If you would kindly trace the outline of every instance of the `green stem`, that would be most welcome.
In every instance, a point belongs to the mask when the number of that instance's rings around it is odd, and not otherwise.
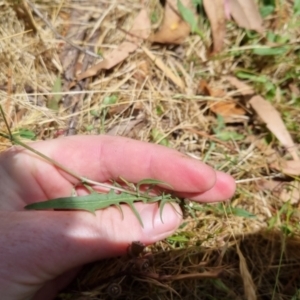
[[[56,161],[50,158],[26,144],[17,139],[12,135],[11,134],[12,138],[6,134],[0,133],[0,137],[1,136],[8,139],[14,144],[20,145],[28,150],[41,157],[55,166],[59,168],[80,181],[82,183],[87,183],[93,185],[102,187],[108,190],[109,190],[113,189],[121,192],[125,192],[134,195],[136,195],[136,193],[127,190],[113,185],[97,182],[81,176],[75,172]]]
[[[102,187],[108,189],[108,190],[113,189],[122,192],[130,193],[131,192],[122,188],[116,187],[112,185],[98,182],[89,179],[81,176],[75,172],[56,161],[48,157],[42,153],[38,151],[24,143],[14,137],[13,138],[13,142],[23,147],[41,157],[55,166],[59,168],[72,176],[77,179],[81,181],[81,183],[86,183]],[[132,193],[133,194],[135,194],[136,193]]]

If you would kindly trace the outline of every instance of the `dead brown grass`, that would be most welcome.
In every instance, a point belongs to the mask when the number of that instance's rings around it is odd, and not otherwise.
[[[78,292],[73,292],[74,299],[104,299],[109,298],[108,288],[111,283],[118,283],[122,289],[122,298],[135,299],[256,299],[253,295],[257,295],[258,299],[271,299],[274,292],[274,299],[290,299],[298,287],[299,255],[298,247],[299,239],[287,239],[278,232],[271,232],[259,232],[251,234],[239,239],[240,255],[238,250],[236,242],[229,241],[221,247],[212,247],[193,246],[182,249],[164,250],[167,242],[162,242],[156,249],[152,249],[154,260],[153,265],[145,272],[139,272],[135,270],[124,272],[131,261],[127,258],[111,259],[86,267],[74,288],[89,291],[81,293],[77,298]],[[160,279],[154,278],[154,273],[160,275]],[[218,279],[212,277],[217,273]]]
[[[197,159],[203,160],[215,168],[232,174],[238,183],[237,193],[229,205],[199,205],[187,203],[185,222],[174,237],[158,243],[146,250],[153,253],[154,262],[147,271],[127,268],[133,262],[126,257],[107,260],[86,267],[78,279],[59,299],[108,299],[107,287],[113,282],[122,286],[121,299],[130,299],[293,299],[300,299],[299,203],[284,203],[276,190],[265,188],[267,178],[284,176],[279,172],[270,168],[269,158],[289,156],[275,140],[269,139],[269,146],[264,145],[264,138],[270,136],[268,130],[260,123],[247,103],[248,98],[241,95],[225,76],[234,74],[237,69],[250,69],[272,77],[275,84],[274,106],[288,115],[288,127],[295,140],[299,139],[297,128],[299,108],[291,106],[292,93],[287,84],[295,84],[293,77],[283,85],[279,83],[287,73],[294,71],[299,60],[292,51],[288,58],[276,57],[265,61],[260,57],[251,56],[249,50],[240,50],[239,56],[230,55],[232,47],[245,38],[245,32],[234,25],[229,24],[225,43],[227,48],[217,56],[211,57],[207,48],[199,36],[191,35],[181,46],[152,45],[146,41],[144,47],[163,62],[164,66],[183,81],[186,90],[181,90],[141,47],[120,64],[91,78],[84,79],[81,86],[75,85],[70,91],[69,83],[63,80],[61,90],[63,97],[57,110],[52,110],[49,104],[54,98],[53,85],[62,71],[74,67],[64,54],[71,49],[62,42],[40,18],[33,14],[32,21],[29,9],[16,2],[5,0],[0,3],[0,98],[13,133],[25,128],[35,133],[37,139],[52,139],[61,134],[101,134],[121,135],[145,141],[165,144]],[[124,30],[129,30],[133,20],[143,6],[138,0],[112,2],[95,0],[83,2],[54,0],[56,1],[39,1],[34,4],[48,19],[59,33],[86,48],[102,53],[115,48],[124,41]],[[211,104],[228,98],[232,97],[246,113],[231,122],[227,122],[222,126],[210,108]],[[283,23],[277,20],[279,14],[290,20],[292,15],[291,2],[285,1],[267,21],[268,30],[279,33],[286,33]],[[159,1],[151,0],[146,5],[155,20],[152,30],[156,29],[163,13]],[[225,94],[221,97],[204,94],[199,86],[201,78],[205,80],[212,89],[221,89]],[[81,52],[75,68],[87,68],[96,62],[95,57],[86,61]],[[243,139],[223,139],[217,134],[224,131],[243,135]],[[256,82],[251,85],[257,93],[268,94],[263,84]],[[206,41],[210,43],[210,31],[208,23],[203,21],[203,31]],[[288,29],[291,38],[299,39],[299,27],[295,26]],[[103,107],[104,98],[117,96],[117,102]],[[242,217],[234,208],[244,209],[256,218]],[[8,147],[10,143],[1,137],[0,142],[1,151]],[[284,91],[286,101],[280,101],[278,87]],[[80,18],[72,20],[72,14],[79,14]],[[209,275],[218,274],[217,278],[204,278]],[[6,132],[4,124],[0,122],[1,131]],[[87,39],[78,33],[85,30]]]

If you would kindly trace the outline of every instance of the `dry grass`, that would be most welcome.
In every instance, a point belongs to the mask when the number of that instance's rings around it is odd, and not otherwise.
[[[284,203],[277,192],[262,187],[269,177],[283,178],[289,182],[289,178],[270,168],[268,161],[271,154],[277,157],[289,157],[286,152],[258,119],[247,103],[247,97],[242,96],[225,76],[241,73],[264,77],[266,81],[247,79],[255,91],[271,101],[280,112],[295,142],[299,142],[299,118],[300,100],[294,87],[299,88],[300,61],[299,56],[299,22],[294,14],[291,1],[276,1],[276,9],[266,20],[267,31],[289,39],[287,55],[278,55],[267,57],[254,55],[249,48],[257,42],[266,43],[265,39],[250,34],[229,23],[224,52],[212,58],[199,35],[192,35],[182,45],[175,47],[145,43],[146,47],[185,82],[187,94],[180,91],[149,58],[141,48],[116,67],[83,82],[84,92],[76,86],[70,91],[65,80],[57,91],[53,88],[58,76],[70,63],[65,60],[61,63],[60,58],[66,50],[62,41],[56,38],[50,28],[34,14],[32,23],[27,10],[15,1],[0,1],[0,98],[13,132],[19,132],[23,138],[26,134],[25,129],[37,139],[53,139],[60,133],[121,135],[149,142],[162,143],[198,159],[203,160],[217,169],[230,173],[238,182],[237,192],[231,203],[211,205],[186,204],[187,217],[175,236],[146,249],[153,252],[154,262],[146,271],[137,269],[136,263],[126,257],[108,260],[86,267],[76,282],[58,299],[108,299],[107,288],[114,281],[122,286],[121,299],[214,299],[300,299],[299,203]],[[91,0],[80,6],[76,1],[50,1],[37,1],[35,5],[48,18],[59,33],[65,35],[73,28],[77,32],[86,28],[88,33],[95,32],[83,46],[102,53],[118,46],[124,39],[125,33],[120,28],[128,30],[133,19],[142,7],[139,0],[119,1],[117,6],[108,1]],[[230,95],[247,113],[233,122],[222,123],[210,109],[210,104],[226,98]],[[146,2],[153,21],[153,30],[158,27],[163,11],[158,1],[153,0]],[[212,89],[221,89],[226,95],[220,98],[204,95],[198,85],[204,78]],[[207,44],[211,42],[208,21],[202,20],[202,30]],[[50,104],[60,99],[53,95],[54,91],[63,93],[63,101],[55,111]],[[70,27],[70,15],[76,11],[81,17]],[[224,139],[224,134],[239,133],[243,138]],[[1,151],[9,147],[9,142],[0,138]],[[72,42],[80,44],[82,40],[73,35]],[[218,274],[218,278],[203,278],[208,274]],[[91,22],[84,21],[84,16],[90,13]],[[106,15],[105,19],[94,26],[100,17]],[[4,124],[0,122],[1,131],[6,132]],[[172,276],[156,278],[157,274]],[[104,98],[110,103],[104,107]],[[94,58],[87,65],[95,63]]]

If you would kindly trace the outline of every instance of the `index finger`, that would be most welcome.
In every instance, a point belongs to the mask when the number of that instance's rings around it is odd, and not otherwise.
[[[215,183],[216,177],[215,171],[207,165],[169,148],[158,145],[143,142],[121,137],[104,136],[73,136],[50,141],[34,143],[35,148],[71,169],[82,175],[94,180],[101,182],[122,177],[131,182],[137,182],[146,178],[154,178],[168,183],[177,191],[182,192],[201,193],[212,188]],[[42,183],[43,178],[39,178],[39,182]],[[48,175],[45,181],[49,182]]]

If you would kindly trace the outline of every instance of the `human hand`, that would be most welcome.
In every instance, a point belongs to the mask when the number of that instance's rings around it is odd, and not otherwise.
[[[129,244],[134,241],[150,244],[167,237],[177,229],[181,221],[181,217],[168,203],[163,210],[163,224],[161,220],[157,203],[150,204],[136,203],[135,205],[142,219],[144,227],[142,227],[134,214],[127,205],[122,206],[124,220],[116,207],[96,211],[95,215],[82,211],[24,211],[24,205],[53,198],[70,196],[72,188],[79,183],[76,179],[33,154],[20,148],[13,148],[0,154],[0,283],[1,299],[17,300],[30,299],[51,299],[76,276],[78,270],[84,264],[105,258],[124,254]],[[196,201],[207,202],[221,201],[229,198],[234,194],[235,186],[233,178],[225,173],[215,171],[210,167],[173,150],[160,146],[119,137],[101,136],[76,136],[31,144],[34,148],[81,175],[100,182],[105,182],[111,179],[117,179],[121,176],[130,182],[137,182],[146,178],[153,178],[169,183],[180,197],[188,197]],[[84,193],[79,189],[78,193]]]

